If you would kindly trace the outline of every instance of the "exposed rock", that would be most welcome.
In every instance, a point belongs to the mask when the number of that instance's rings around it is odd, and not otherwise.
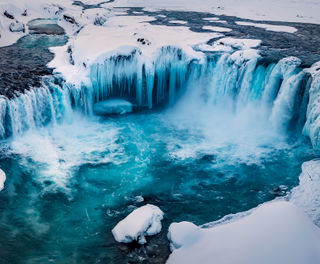
[[[94,25],[101,25],[101,26],[106,22],[106,18],[99,16],[98,16],[95,18]]]
[[[63,36],[33,35],[28,35],[18,40],[18,42],[10,46],[0,47],[1,60],[0,61],[0,94],[9,98],[13,98],[18,94],[30,89],[30,87],[41,87],[42,76],[49,75],[52,73],[52,69],[46,67],[47,63],[52,60],[54,56],[47,48],[54,45],[61,46],[66,44],[67,38]]]
[[[68,15],[63,15],[64,20],[72,24],[78,25],[78,24],[74,18]]]
[[[9,13],[6,11],[2,14],[5,14],[3,15],[10,19],[14,19],[14,16]]]
[[[137,42],[139,42],[144,45],[147,45],[145,44],[149,45],[152,43],[148,40],[143,38],[139,38],[138,37]]]

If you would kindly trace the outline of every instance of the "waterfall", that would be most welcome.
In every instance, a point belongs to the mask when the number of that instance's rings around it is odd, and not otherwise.
[[[175,100],[176,93],[184,87],[188,78],[188,69],[191,62],[189,58],[179,49],[171,47],[166,47],[161,49],[158,55],[153,61],[147,61],[136,51],[127,56],[122,56],[112,57],[106,60],[101,64],[97,63],[92,65],[90,71],[90,77],[92,85],[92,96],[95,102],[114,97],[134,98],[136,104],[140,107],[147,107],[151,109],[154,105],[158,105],[164,103],[167,98],[172,105]]]
[[[270,121],[273,129],[286,133],[290,130],[301,133],[303,128],[303,133],[311,138],[312,143],[316,147],[320,146],[320,109],[319,105],[320,97],[320,79],[300,67],[301,61],[293,57],[285,58],[276,63],[268,63],[259,57],[238,60],[231,54],[207,54],[203,60],[189,58],[181,49],[173,47],[163,47],[152,60],[144,58],[137,50],[126,56],[111,57],[100,63],[96,63],[90,66],[89,76],[91,84],[78,87],[65,82],[58,76],[44,78],[42,87],[31,89],[11,100],[0,96],[0,139],[18,135],[29,129],[59,122],[71,116],[74,110],[79,110],[86,114],[91,114],[94,103],[112,98],[124,98],[132,102],[139,108],[152,108],[166,104],[172,105],[188,90],[197,90],[205,104],[215,105],[230,109],[235,112],[240,111],[249,105],[254,105],[258,109],[263,109],[265,113],[264,118]]]
[[[44,80],[41,88],[33,88],[18,96],[10,100],[4,97],[0,97],[0,138],[3,139],[10,136],[17,136],[29,129],[44,126],[50,122],[55,123],[71,114],[71,106],[69,92],[67,89],[63,89],[58,85],[53,82],[53,78],[49,78]]]

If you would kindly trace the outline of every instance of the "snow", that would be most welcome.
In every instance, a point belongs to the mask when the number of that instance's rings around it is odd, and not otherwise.
[[[256,48],[261,44],[261,40],[253,39],[240,39],[228,37],[220,39],[216,42],[219,44],[230,46],[237,49],[245,49]]]
[[[320,2],[316,0],[303,0],[299,1],[285,0],[258,0],[260,1],[252,0],[196,0],[198,1],[190,0],[140,0],[119,0],[112,3],[103,5],[106,7],[114,6],[115,7],[144,7],[153,10],[161,9],[185,11],[197,11],[210,13],[218,15],[224,15],[235,16],[248,19],[268,21],[285,21],[289,22],[320,23]]]
[[[170,21],[169,22],[169,23],[180,24],[187,24],[187,21],[179,20],[172,20]]]
[[[299,178],[299,185],[291,191],[290,200],[293,203],[304,210],[314,222],[316,224],[320,227],[320,160],[313,160],[303,163],[302,168],[302,172]]]
[[[224,27],[208,26],[203,26],[203,29],[206,30],[210,30],[220,32],[231,32],[232,30],[232,29]]]
[[[108,58],[119,55],[128,55],[135,51],[139,52],[145,60],[152,64],[152,60],[154,59],[161,48],[169,46],[181,48],[190,58],[203,59],[203,53],[195,51],[192,47],[200,43],[204,43],[213,38],[221,36],[221,34],[215,33],[200,33],[191,31],[188,27],[182,26],[173,26],[151,25],[149,22],[155,19],[149,16],[118,16],[114,17],[110,17],[103,26],[88,25],[81,31],[76,38],[70,39],[69,43],[63,47],[50,48],[55,54],[54,60],[49,63],[49,67],[56,68],[56,72],[61,72],[68,82],[78,84],[87,82],[88,72],[89,66],[95,63],[101,63]],[[68,61],[69,54],[67,54],[68,45],[72,47],[72,55],[76,65],[71,65]],[[138,41],[138,39],[145,39],[145,44]]]
[[[153,205],[148,204],[136,209],[131,213],[127,217],[121,221],[113,228],[112,233],[114,237],[117,242],[128,243],[132,242],[136,240],[141,244],[145,244],[146,242],[145,236],[149,236],[157,234],[161,231],[162,226],[161,225],[161,221],[163,218],[163,213],[158,207]]]
[[[206,18],[203,18],[203,20],[208,21],[214,21],[215,22],[221,20],[217,17],[210,17]]]
[[[98,115],[118,114],[123,114],[132,112],[133,105],[129,102],[123,99],[109,99],[111,100],[107,100],[94,104],[93,108],[93,112]]]
[[[1,192],[4,188],[4,184],[6,180],[6,175],[3,170],[0,169],[0,190]]]
[[[298,208],[291,203],[283,201],[273,201],[275,202],[266,203],[256,208],[239,220],[208,228],[201,228],[187,222],[176,223],[170,224],[168,236],[171,242],[171,248],[174,249],[167,262],[169,264],[192,264],[196,263],[207,264],[215,263],[222,264],[271,264],[281,264],[285,263],[296,264],[306,263],[311,264],[315,264],[320,263],[320,229],[312,223],[310,219]]]
[[[222,38],[216,41],[211,45],[205,44],[201,44],[196,47],[199,50],[207,52],[221,52],[232,53],[230,60],[239,65],[245,61],[255,59],[260,57],[258,50],[254,49],[260,45],[261,40],[253,39],[240,39],[228,37]]]
[[[236,21],[235,23],[239,25],[248,26],[252,26],[262,28],[269,31],[280,32],[294,33],[298,30],[295,28],[290,26],[276,25],[266,24],[256,23],[240,21]]]

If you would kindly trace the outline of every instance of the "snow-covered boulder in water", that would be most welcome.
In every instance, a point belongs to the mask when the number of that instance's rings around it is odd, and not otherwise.
[[[320,263],[320,230],[304,213],[304,212],[291,203],[283,201],[276,201],[274,202],[266,203],[254,209],[243,217],[227,223],[215,225],[210,228],[201,228],[187,222],[175,223],[170,226],[168,236],[171,241],[171,248],[174,249],[168,260],[167,264],[195,264],[193,263],[210,264],[214,263],[221,264],[281,264],[285,263],[296,264],[306,263],[311,264]]]
[[[125,218],[121,221],[113,228],[112,233],[114,237],[117,242],[128,243],[135,241],[137,241],[141,244],[145,244],[146,242],[145,236],[149,236],[157,234],[161,231],[162,226],[161,225],[161,221],[163,218],[163,213],[158,207],[153,205],[148,204],[139,208],[138,208],[132,212]]]
[[[0,169],[0,191],[3,190],[5,181],[6,181],[6,175],[3,170]]]
[[[111,100],[107,100],[94,104],[93,109],[93,110],[96,115],[100,115],[119,114],[124,114],[132,112],[133,106],[131,103],[123,99],[109,99]]]

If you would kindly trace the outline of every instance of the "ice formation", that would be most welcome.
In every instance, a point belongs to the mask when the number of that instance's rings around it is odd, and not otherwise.
[[[98,115],[117,114],[124,114],[132,112],[132,109],[133,107],[131,103],[125,100],[121,99],[112,99],[104,101],[94,104],[93,107],[93,112]]]
[[[0,191],[3,190],[5,181],[6,181],[6,175],[4,171],[0,169]]]
[[[161,221],[163,218],[163,213],[158,207],[153,205],[148,204],[136,209],[125,218],[116,225],[112,231],[112,233],[116,241],[124,243],[129,243],[133,241],[137,241],[141,244],[145,244],[146,242],[145,236],[151,236],[157,234],[161,231],[162,226],[161,225]]]

